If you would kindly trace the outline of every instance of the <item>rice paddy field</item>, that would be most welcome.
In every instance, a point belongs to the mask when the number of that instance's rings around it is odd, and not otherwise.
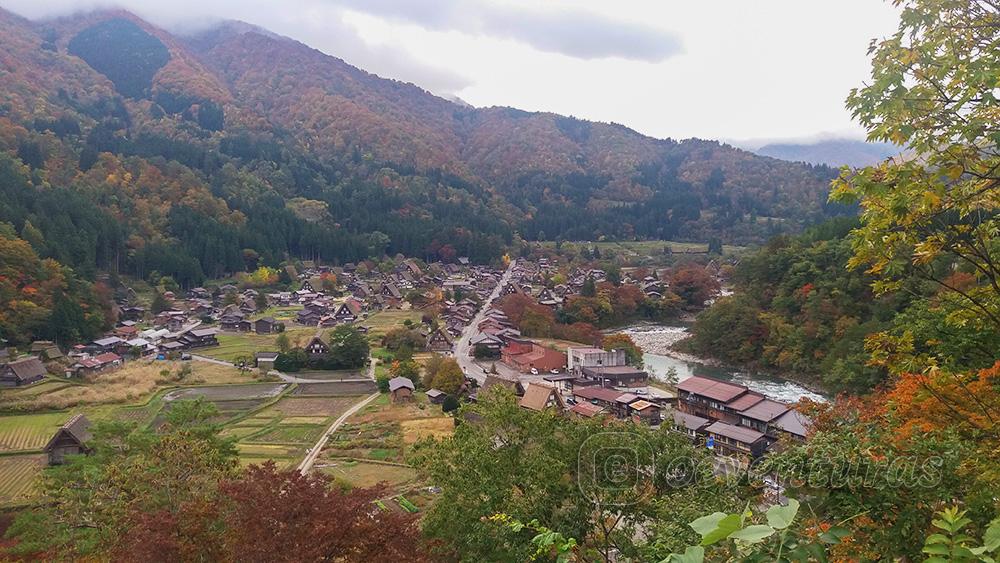
[[[276,351],[277,347],[275,343],[279,333],[271,334],[241,333],[235,332],[220,332],[217,336],[220,345],[199,350],[196,354],[216,359],[231,362],[241,356],[252,355],[259,351]],[[288,337],[291,346],[304,346],[316,333],[316,328],[297,326],[287,321],[285,333]]]
[[[70,413],[60,412],[54,413],[23,415],[0,417],[0,452],[33,451],[41,450],[60,426],[70,418]]]
[[[27,503],[31,501],[35,493],[35,487],[40,472],[46,461],[46,456],[41,454],[32,455],[0,456],[0,506],[9,506]]]

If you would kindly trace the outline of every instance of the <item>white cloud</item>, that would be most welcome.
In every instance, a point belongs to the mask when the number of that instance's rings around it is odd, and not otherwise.
[[[688,2],[653,0],[307,0],[175,0],[168,2],[120,0],[115,3],[166,27],[188,26],[218,19],[240,19],[301,41],[379,75],[410,81],[439,94],[455,94],[477,106],[503,105],[625,124],[652,136],[743,139],[807,137],[823,130],[862,134],[843,106],[849,89],[860,85],[868,75],[867,45],[872,38],[889,35],[896,27],[896,9],[889,4],[864,0],[825,2],[795,0]],[[32,18],[108,3],[65,0],[5,0],[5,7]]]

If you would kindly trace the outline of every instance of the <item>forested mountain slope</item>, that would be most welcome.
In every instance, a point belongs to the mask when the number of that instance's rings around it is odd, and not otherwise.
[[[388,251],[446,260],[464,254],[479,262],[497,258],[516,231],[526,238],[594,239],[600,237],[705,239],[710,234],[734,242],[756,241],[845,210],[826,205],[826,187],[834,172],[828,168],[782,162],[704,140],[656,140],[621,126],[506,108],[475,109],[438,98],[412,85],[379,78],[301,44],[234,21],[192,37],[177,37],[124,12],[107,12],[37,23],[0,10],[0,150],[4,155],[0,217],[20,234],[30,222],[46,243],[35,250],[45,257],[55,257],[88,276],[102,269],[144,276],[155,270],[188,284],[243,268],[247,249],[273,265],[291,256],[345,262]],[[55,224],[71,225],[80,236],[67,238]],[[83,250],[78,241],[94,241],[94,250]],[[74,200],[72,209],[59,205],[60,198]]]

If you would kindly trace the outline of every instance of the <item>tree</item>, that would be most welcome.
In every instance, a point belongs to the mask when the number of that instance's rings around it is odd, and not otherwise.
[[[746,506],[735,483],[724,483],[714,478],[704,450],[695,450],[685,438],[674,433],[654,431],[641,425],[623,424],[607,428],[599,421],[570,419],[550,412],[536,412],[519,407],[516,396],[502,387],[479,392],[478,402],[463,407],[478,418],[476,424],[459,424],[452,439],[417,444],[412,460],[442,489],[423,519],[424,533],[457,559],[487,558],[500,561],[529,561],[537,548],[529,541],[536,533],[484,524],[483,519],[502,513],[526,522],[537,520],[540,526],[560,531],[569,537],[586,538],[587,547],[598,550],[605,559],[614,551],[635,560],[661,561],[673,550],[694,542],[697,536],[686,524],[706,510],[739,510]],[[600,485],[602,477],[592,471],[612,463],[612,458],[633,466],[617,468],[626,471],[655,463],[658,475],[667,476],[667,468],[681,459],[693,463],[699,477],[683,484],[665,479],[638,479],[632,487],[620,487],[614,493]]]
[[[370,351],[368,342],[364,335],[355,327],[348,325],[339,325],[330,334],[330,346],[329,359],[335,369],[357,369],[362,367],[367,363]]]
[[[671,291],[681,298],[688,306],[699,307],[718,292],[721,284],[704,268],[695,264],[688,264],[677,269],[671,274],[670,281]]]
[[[1000,34],[993,24],[999,9],[989,1],[912,0],[904,2],[898,32],[871,47],[872,82],[852,91],[846,102],[856,118],[868,129],[870,140],[884,140],[903,146],[912,156],[855,171],[845,171],[834,183],[831,198],[839,202],[860,202],[862,226],[855,232],[854,256],[850,263],[879,276],[874,289],[882,293],[900,289],[908,276],[917,276],[939,285],[954,295],[957,308],[951,322],[956,325],[967,323],[1000,331],[1000,248],[994,242],[1000,225],[997,200],[1000,183],[1000,153],[994,124],[997,99],[993,78],[1000,70],[1000,62],[980,46],[994,43]],[[982,283],[960,289],[947,279],[952,266],[966,269]]]
[[[442,412],[446,413],[450,413],[457,410],[460,406],[458,399],[452,395],[447,395],[442,403]]]
[[[309,361],[309,357],[305,350],[301,348],[294,348],[279,354],[275,360],[274,366],[276,370],[283,372],[296,372],[306,367]]]
[[[624,350],[627,364],[641,369],[643,365],[643,351],[634,341],[631,336],[625,333],[616,333],[604,337],[602,347],[606,350]]]
[[[27,554],[51,551],[71,559],[115,551],[127,541],[139,515],[157,513],[176,518],[183,516],[185,505],[211,493],[219,481],[235,475],[238,467],[235,448],[232,443],[217,436],[218,427],[208,422],[219,413],[212,403],[199,400],[173,402],[166,415],[166,422],[157,432],[136,429],[126,423],[96,423],[93,428],[92,453],[86,456],[70,456],[66,464],[48,471],[41,487],[45,502],[38,509],[24,512],[7,533],[18,539],[17,552]]]
[[[259,292],[255,297],[255,305],[258,311],[264,311],[268,306],[268,302],[267,295],[263,292]]]
[[[404,377],[409,379],[415,383],[419,383],[420,367],[415,361],[411,360],[400,361],[396,360],[391,365],[389,370],[391,375],[394,377]]]
[[[444,358],[439,366],[434,373],[432,381],[433,387],[447,394],[452,395],[456,394],[464,383],[464,374],[457,361],[453,358]]]
[[[163,311],[168,310],[173,306],[166,298],[163,293],[156,291],[150,306],[151,311],[153,314],[157,314]]]
[[[283,332],[278,334],[275,340],[275,345],[281,353],[287,353],[291,346],[287,333]]]
[[[589,275],[585,280],[581,288],[581,295],[584,297],[594,297],[596,294],[596,285],[594,279]]]

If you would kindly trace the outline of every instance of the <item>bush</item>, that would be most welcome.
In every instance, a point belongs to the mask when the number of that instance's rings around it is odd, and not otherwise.
[[[447,395],[444,400],[442,404],[442,412],[447,413],[453,412],[459,408],[460,404],[458,400],[455,396],[451,395]]]

